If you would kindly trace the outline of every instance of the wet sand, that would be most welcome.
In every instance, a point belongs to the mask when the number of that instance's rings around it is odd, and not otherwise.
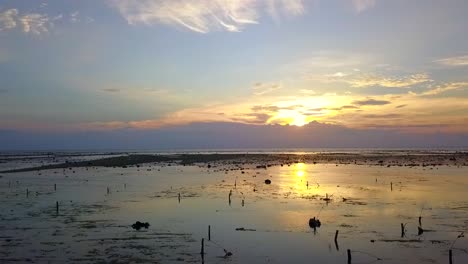
[[[419,153],[386,155],[375,153],[356,154],[337,153],[333,154],[242,154],[184,155],[164,155],[164,160],[152,161],[135,158],[139,162],[130,164],[127,158],[119,158],[119,162],[84,164],[94,158],[83,160],[77,158],[63,162],[38,161],[31,164],[34,169],[0,174],[0,263],[32,262],[41,263],[201,263],[200,247],[201,239],[205,239],[204,263],[347,263],[347,249],[351,249],[352,263],[448,263],[448,251],[452,250],[454,263],[468,262],[468,239],[459,235],[468,228],[468,180],[467,155],[463,153]],[[25,166],[16,160],[3,163],[2,171],[10,171]],[[149,228],[136,231],[130,226],[136,221],[149,222]],[[322,226],[315,231],[308,224],[311,217],[320,219]],[[423,233],[418,235],[419,216]],[[208,241],[208,226],[211,226],[211,241]],[[334,240],[336,231],[339,230],[336,245]],[[270,185],[265,184],[266,179],[272,180]],[[60,207],[57,215],[56,201]],[[232,256],[224,257],[230,251]]]

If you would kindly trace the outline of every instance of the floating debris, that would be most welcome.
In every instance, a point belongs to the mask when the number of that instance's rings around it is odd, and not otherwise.
[[[269,185],[270,183],[271,185],[271,180],[267,179],[265,180],[265,184]]]
[[[328,193],[326,193],[326,197],[322,199],[325,200],[323,201],[329,202],[333,199],[330,198],[334,195],[328,196]]]
[[[237,231],[256,231],[256,229],[249,229],[242,227],[234,229]]]

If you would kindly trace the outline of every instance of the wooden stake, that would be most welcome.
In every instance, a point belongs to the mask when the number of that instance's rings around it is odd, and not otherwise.
[[[211,241],[211,227],[209,224],[208,229],[208,240]]]
[[[421,222],[422,218],[423,217],[419,216],[419,225],[422,226],[422,222],[421,224],[422,220]]]
[[[403,223],[401,223],[401,237],[403,238],[405,235],[405,228]]]
[[[26,189],[26,194],[27,198],[29,195],[29,191],[30,190]]]
[[[393,191],[393,183],[391,181],[391,191]]]
[[[181,195],[182,194],[178,193],[178,200],[179,204],[181,200]]]
[[[60,214],[59,213],[59,204],[57,200],[56,202],[56,215]]]
[[[337,241],[338,237],[339,230],[336,230],[334,242],[335,242],[336,250],[339,251],[339,246]]]
[[[449,264],[453,264],[452,251],[452,249],[450,249],[449,252]]]
[[[351,251],[352,250],[348,249],[347,250],[348,264],[351,264],[352,257],[351,256]]]
[[[202,255],[206,254],[204,252],[204,238],[202,238],[201,245],[201,250],[200,254]]]

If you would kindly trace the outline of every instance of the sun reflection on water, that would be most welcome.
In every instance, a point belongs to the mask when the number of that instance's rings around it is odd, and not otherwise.
[[[296,163],[295,170],[295,174],[299,177],[301,178],[304,177],[305,173],[305,164],[303,163],[298,163],[297,165]]]

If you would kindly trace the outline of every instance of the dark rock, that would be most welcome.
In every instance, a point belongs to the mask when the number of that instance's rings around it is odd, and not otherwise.
[[[271,180],[267,179],[265,180],[265,184],[271,184]]]
[[[139,230],[144,227],[145,229],[149,229],[147,228],[151,225],[147,222],[143,223],[144,222],[136,221],[135,223],[131,225],[132,228],[136,230]]]
[[[316,229],[314,228],[318,228],[322,225],[321,224],[320,220],[319,220],[314,217],[312,218],[310,218],[309,221],[309,225],[310,227]]]
[[[229,257],[233,255],[232,252],[228,251],[225,249],[223,249],[225,253],[224,259],[225,258]]]

